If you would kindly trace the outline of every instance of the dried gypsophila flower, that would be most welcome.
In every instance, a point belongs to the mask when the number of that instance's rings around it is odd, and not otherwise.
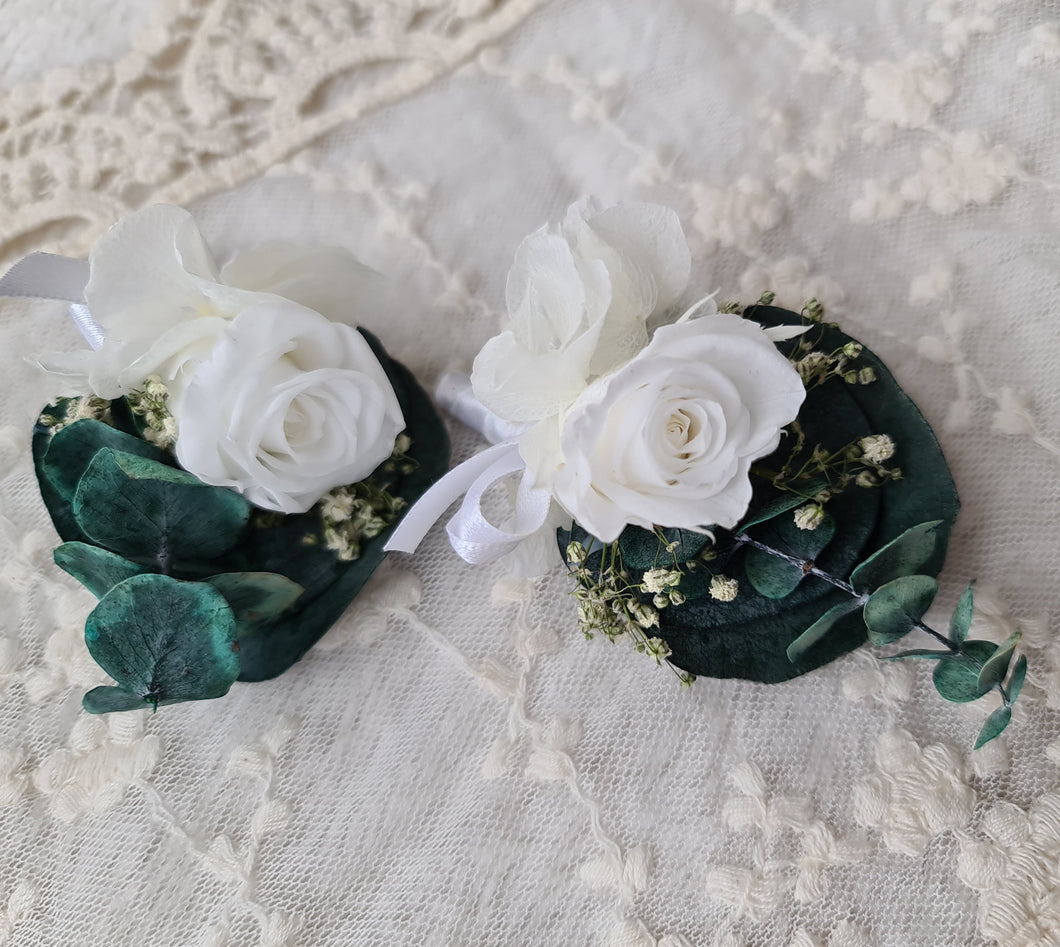
[[[794,515],[794,523],[799,529],[811,531],[816,529],[824,519],[825,514],[823,509],[818,503],[812,503],[803,506],[795,510]]]
[[[709,591],[710,596],[717,601],[726,602],[732,601],[737,597],[739,589],[739,582],[734,578],[722,575],[715,575],[712,579],[710,584]]]
[[[891,438],[885,434],[867,436],[859,440],[858,445],[861,450],[863,458],[871,463],[881,463],[891,458],[895,452],[895,446]]]

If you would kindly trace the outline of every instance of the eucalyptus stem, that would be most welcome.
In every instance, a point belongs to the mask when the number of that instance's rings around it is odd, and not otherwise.
[[[761,551],[790,563],[800,568],[804,574],[812,575],[829,583],[855,597],[862,598],[861,594],[857,592],[850,583],[837,578],[817,567],[813,560],[808,560],[789,554],[760,542],[743,533],[735,537],[737,543],[749,545]]]
[[[965,650],[943,635],[921,621],[917,621],[914,625],[916,629],[932,637],[949,650],[954,653],[958,653],[965,654]],[[968,656],[977,666],[981,668],[981,663]]]

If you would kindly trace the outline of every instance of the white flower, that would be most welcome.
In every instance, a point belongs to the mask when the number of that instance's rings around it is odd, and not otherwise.
[[[208,484],[236,489],[259,507],[286,513],[304,512],[330,488],[362,480],[390,455],[404,421],[395,393],[372,350],[359,332],[287,300],[272,299],[245,310],[229,324],[209,359],[198,367],[187,387],[180,412],[177,457],[182,466]]]
[[[562,417],[535,426],[520,438],[520,450],[536,486],[547,488],[578,523],[605,543],[615,540],[627,524],[701,529],[711,524],[731,529],[743,517],[753,495],[749,472],[752,461],[772,452],[780,442],[783,427],[795,419],[805,396],[804,383],[761,326],[732,314],[716,314],[659,328],[649,344],[624,366],[593,383]]]
[[[721,575],[716,575],[712,577],[708,591],[710,596],[717,601],[728,602],[733,601],[738,596],[739,588],[739,583],[737,579]]]
[[[628,361],[648,343],[648,319],[670,306],[686,287],[690,271],[690,254],[677,216],[670,209],[650,204],[624,204],[602,210],[588,200],[572,205],[559,228],[542,228],[522,241],[507,280],[506,297],[511,327],[486,343],[475,360],[472,381],[476,397],[499,417],[512,422],[536,422],[556,415],[572,403],[594,379]]]
[[[681,572],[663,568],[652,568],[643,573],[642,580],[645,590],[651,593],[662,593],[671,587],[679,584],[682,577]]]
[[[860,439],[859,444],[863,457],[871,463],[881,463],[891,458],[895,452],[895,446],[891,438],[887,435],[871,435]]]
[[[798,529],[811,531],[816,529],[824,519],[824,510],[819,504],[811,503],[798,508],[794,513],[794,523]]]
[[[157,375],[168,389],[171,409],[177,408],[196,365],[205,360],[232,319],[256,304],[282,297],[313,309],[328,318],[356,324],[357,316],[378,304],[384,283],[381,276],[358,262],[349,252],[338,248],[313,250],[280,243],[265,244],[238,257],[219,269],[190,214],[177,206],[153,205],[130,214],[111,227],[90,253],[90,279],[84,294],[93,321],[102,328],[104,339],[101,349],[51,357],[44,365],[104,398],[118,398],[140,385],[147,376]]]

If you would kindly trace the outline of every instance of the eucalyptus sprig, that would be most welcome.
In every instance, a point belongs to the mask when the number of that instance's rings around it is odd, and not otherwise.
[[[878,646],[891,645],[916,629],[934,640],[942,649],[917,648],[888,656],[888,660],[913,658],[937,661],[932,680],[938,693],[947,700],[961,703],[975,700],[997,690],[1002,703],[985,721],[974,747],[979,748],[1002,733],[1011,719],[1012,707],[1021,692],[1027,672],[1027,658],[1022,655],[1012,664],[1021,635],[1018,630],[1001,644],[967,638],[974,610],[974,583],[968,584],[951,617],[947,636],[922,621],[939,589],[935,578],[916,572],[934,552],[938,520],[913,526],[854,568],[847,582],[820,570],[813,561],[799,559],[755,541],[743,533],[735,539],[848,593],[849,599],[826,612],[788,646],[788,657],[794,662],[828,635],[838,620],[862,608],[869,641]]]
[[[812,557],[812,550],[825,548],[835,527],[824,524],[817,536],[807,536],[799,554],[768,545],[742,531],[732,535],[732,545],[720,556],[711,536],[681,531],[629,532],[612,544],[587,546],[573,538],[567,545],[568,567],[577,584],[573,593],[579,602],[579,623],[587,639],[599,632],[613,642],[630,636],[637,651],[650,654],[658,664],[665,661],[686,685],[696,678],[668,661],[672,652],[664,639],[648,633],[659,626],[662,609],[679,607],[696,592],[690,585],[705,586],[706,594],[721,604],[738,598],[739,581],[725,574],[724,568],[738,552],[744,553],[744,569],[755,591],[770,598],[783,598],[808,577],[822,581],[847,594],[847,600],[830,608],[787,646],[788,659],[795,664],[826,639],[844,619],[860,611],[870,643],[881,647],[893,644],[916,629],[942,647],[912,649],[888,656],[886,660],[917,659],[937,661],[933,677],[934,687],[944,699],[963,704],[997,691],[1002,703],[985,721],[975,744],[976,749],[998,736],[1011,720],[1012,708],[1022,689],[1027,671],[1027,657],[1014,654],[1021,637],[1018,631],[1002,644],[968,638],[974,609],[974,585],[969,583],[951,617],[947,634],[940,633],[922,620],[939,590],[936,579],[918,572],[934,555],[941,521],[930,521],[910,528],[857,565],[845,579],[821,569]]]

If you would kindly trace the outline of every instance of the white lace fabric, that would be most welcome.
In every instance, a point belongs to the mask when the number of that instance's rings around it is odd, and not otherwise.
[[[519,239],[582,195],[663,202],[678,210],[694,250],[696,290],[751,302],[766,288],[795,309],[811,296],[884,359],[936,428],[964,502],[934,612],[942,625],[968,579],[978,579],[975,636],[1000,640],[1019,626],[1031,669],[1008,734],[979,752],[970,749],[989,704],[950,705],[934,694],[926,665],[883,662],[867,648],[783,687],[701,679],[690,692],[642,656],[580,636],[562,571],[533,584],[460,563],[437,528],[414,557],[392,556],[351,610],[301,663],[275,682],[235,686],[226,699],[93,719],[80,710],[81,693],[105,679],[85,652],[81,631],[93,598],[50,563],[55,537],[36,491],[28,447],[33,417],[58,391],[26,359],[79,341],[58,304],[6,300],[0,309],[0,946],[164,944],[180,947],[575,944],[650,947],[1037,947],[1060,944],[1060,645],[1056,640],[1060,459],[1060,236],[1060,4],[1047,2],[925,0],[889,5],[767,0],[401,0],[357,4],[311,0],[127,0],[123,4],[19,3],[4,12],[18,26],[0,38],[0,252],[7,264],[33,248],[81,256],[116,217],[151,200],[190,204],[219,257],[269,238],[343,244],[408,288],[408,305],[367,325],[426,382],[469,361],[502,318],[504,277]],[[483,445],[454,424],[455,461]]]

